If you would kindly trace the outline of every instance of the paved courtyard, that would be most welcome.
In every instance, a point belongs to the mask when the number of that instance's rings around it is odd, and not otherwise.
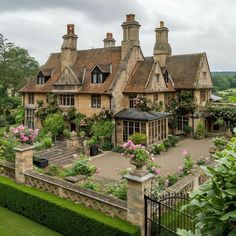
[[[182,150],[185,149],[189,152],[194,160],[198,160],[202,156],[206,157],[210,156],[209,151],[212,144],[211,138],[207,138],[200,140],[191,139],[187,138],[177,143],[176,147],[169,148],[167,152],[161,153],[161,155],[156,155],[157,159],[154,161],[160,166],[161,166],[160,170],[162,175],[169,173],[173,173],[177,171],[179,166],[183,166],[183,159]],[[102,169],[99,175],[104,177],[109,178],[116,180],[120,180],[120,176],[118,174],[118,170],[122,170],[127,168],[132,167],[127,158],[118,153],[110,152],[105,152],[105,153],[93,158],[90,162],[97,167]]]

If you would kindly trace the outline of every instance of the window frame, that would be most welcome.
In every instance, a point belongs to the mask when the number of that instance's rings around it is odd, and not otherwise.
[[[59,106],[67,107],[70,106],[74,106],[75,104],[75,95],[73,94],[59,94],[58,97],[58,102]]]
[[[28,104],[32,104],[31,105],[35,104],[35,98],[34,93],[29,93],[28,96]]]
[[[101,108],[101,103],[102,103],[101,99],[101,95],[99,94],[92,94],[91,97],[91,108]]]

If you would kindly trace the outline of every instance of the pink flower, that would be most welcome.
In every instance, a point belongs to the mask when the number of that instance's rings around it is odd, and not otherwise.
[[[153,157],[151,157],[151,160],[154,161],[156,159]]]
[[[134,153],[133,155],[132,153],[130,156],[131,159],[135,157]]]
[[[182,155],[186,156],[187,154],[188,156],[188,153],[186,149],[183,149],[182,151]]]
[[[156,171],[156,167],[154,165],[151,169],[153,169],[151,170],[155,172]]]
[[[181,166],[179,166],[178,169],[181,173],[183,171],[183,167]]]
[[[96,170],[96,174],[99,174],[101,170],[101,168],[97,168]]]
[[[160,170],[158,169],[156,169],[155,172],[156,175],[159,175],[160,174]]]
[[[30,139],[26,136],[24,136],[22,140],[25,142],[29,140]]]

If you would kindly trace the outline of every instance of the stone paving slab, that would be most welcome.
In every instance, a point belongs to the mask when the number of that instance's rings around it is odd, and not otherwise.
[[[206,138],[201,140],[197,140],[188,138],[183,140],[177,143],[176,147],[171,148],[166,152],[161,153],[161,155],[157,155],[156,163],[161,166],[160,170],[162,175],[169,173],[173,173],[177,171],[179,166],[183,166],[183,159],[182,150],[185,149],[189,152],[194,160],[198,160],[201,156],[208,157],[210,156],[209,150],[212,145],[211,138]],[[120,180],[120,176],[118,174],[119,170],[121,170],[132,167],[127,158],[118,153],[112,152],[107,152],[103,154],[100,154],[99,157],[93,158],[90,162],[96,166],[96,167],[101,168],[99,175],[104,177],[109,178],[116,180]]]

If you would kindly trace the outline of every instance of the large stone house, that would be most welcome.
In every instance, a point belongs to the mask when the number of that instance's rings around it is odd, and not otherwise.
[[[73,105],[79,112],[89,116],[100,113],[102,109],[112,110],[116,124],[115,131],[115,144],[121,144],[126,141],[131,134],[138,132],[147,134],[149,144],[160,141],[168,136],[168,120],[170,113],[165,113],[165,107],[169,106],[172,99],[178,100],[178,93],[183,90],[189,90],[193,92],[199,112],[179,117],[177,131],[182,133],[184,125],[189,125],[196,129],[196,125],[200,119],[204,121],[207,128],[211,128],[211,121],[201,111],[205,106],[211,95],[212,82],[206,53],[178,55],[172,55],[171,47],[168,41],[168,29],[161,21],[159,27],[155,29],[156,40],[152,57],[144,57],[140,46],[139,33],[140,24],[135,19],[135,14],[128,14],[122,25],[123,33],[123,39],[120,46],[116,46],[112,33],[107,33],[104,42],[104,47],[100,48],[84,50],[77,50],[77,36],[74,31],[74,24],[67,25],[67,34],[63,36],[63,44],[59,53],[51,53],[45,64],[41,68],[36,77],[23,87],[20,91],[23,98],[23,104],[26,110],[25,123],[30,127],[40,126],[40,121],[35,115],[37,108],[37,100],[47,104],[46,94],[51,93],[56,95],[60,107],[65,110]],[[144,95],[150,103],[162,105],[161,112],[153,111],[142,111],[134,107],[136,95]]]

